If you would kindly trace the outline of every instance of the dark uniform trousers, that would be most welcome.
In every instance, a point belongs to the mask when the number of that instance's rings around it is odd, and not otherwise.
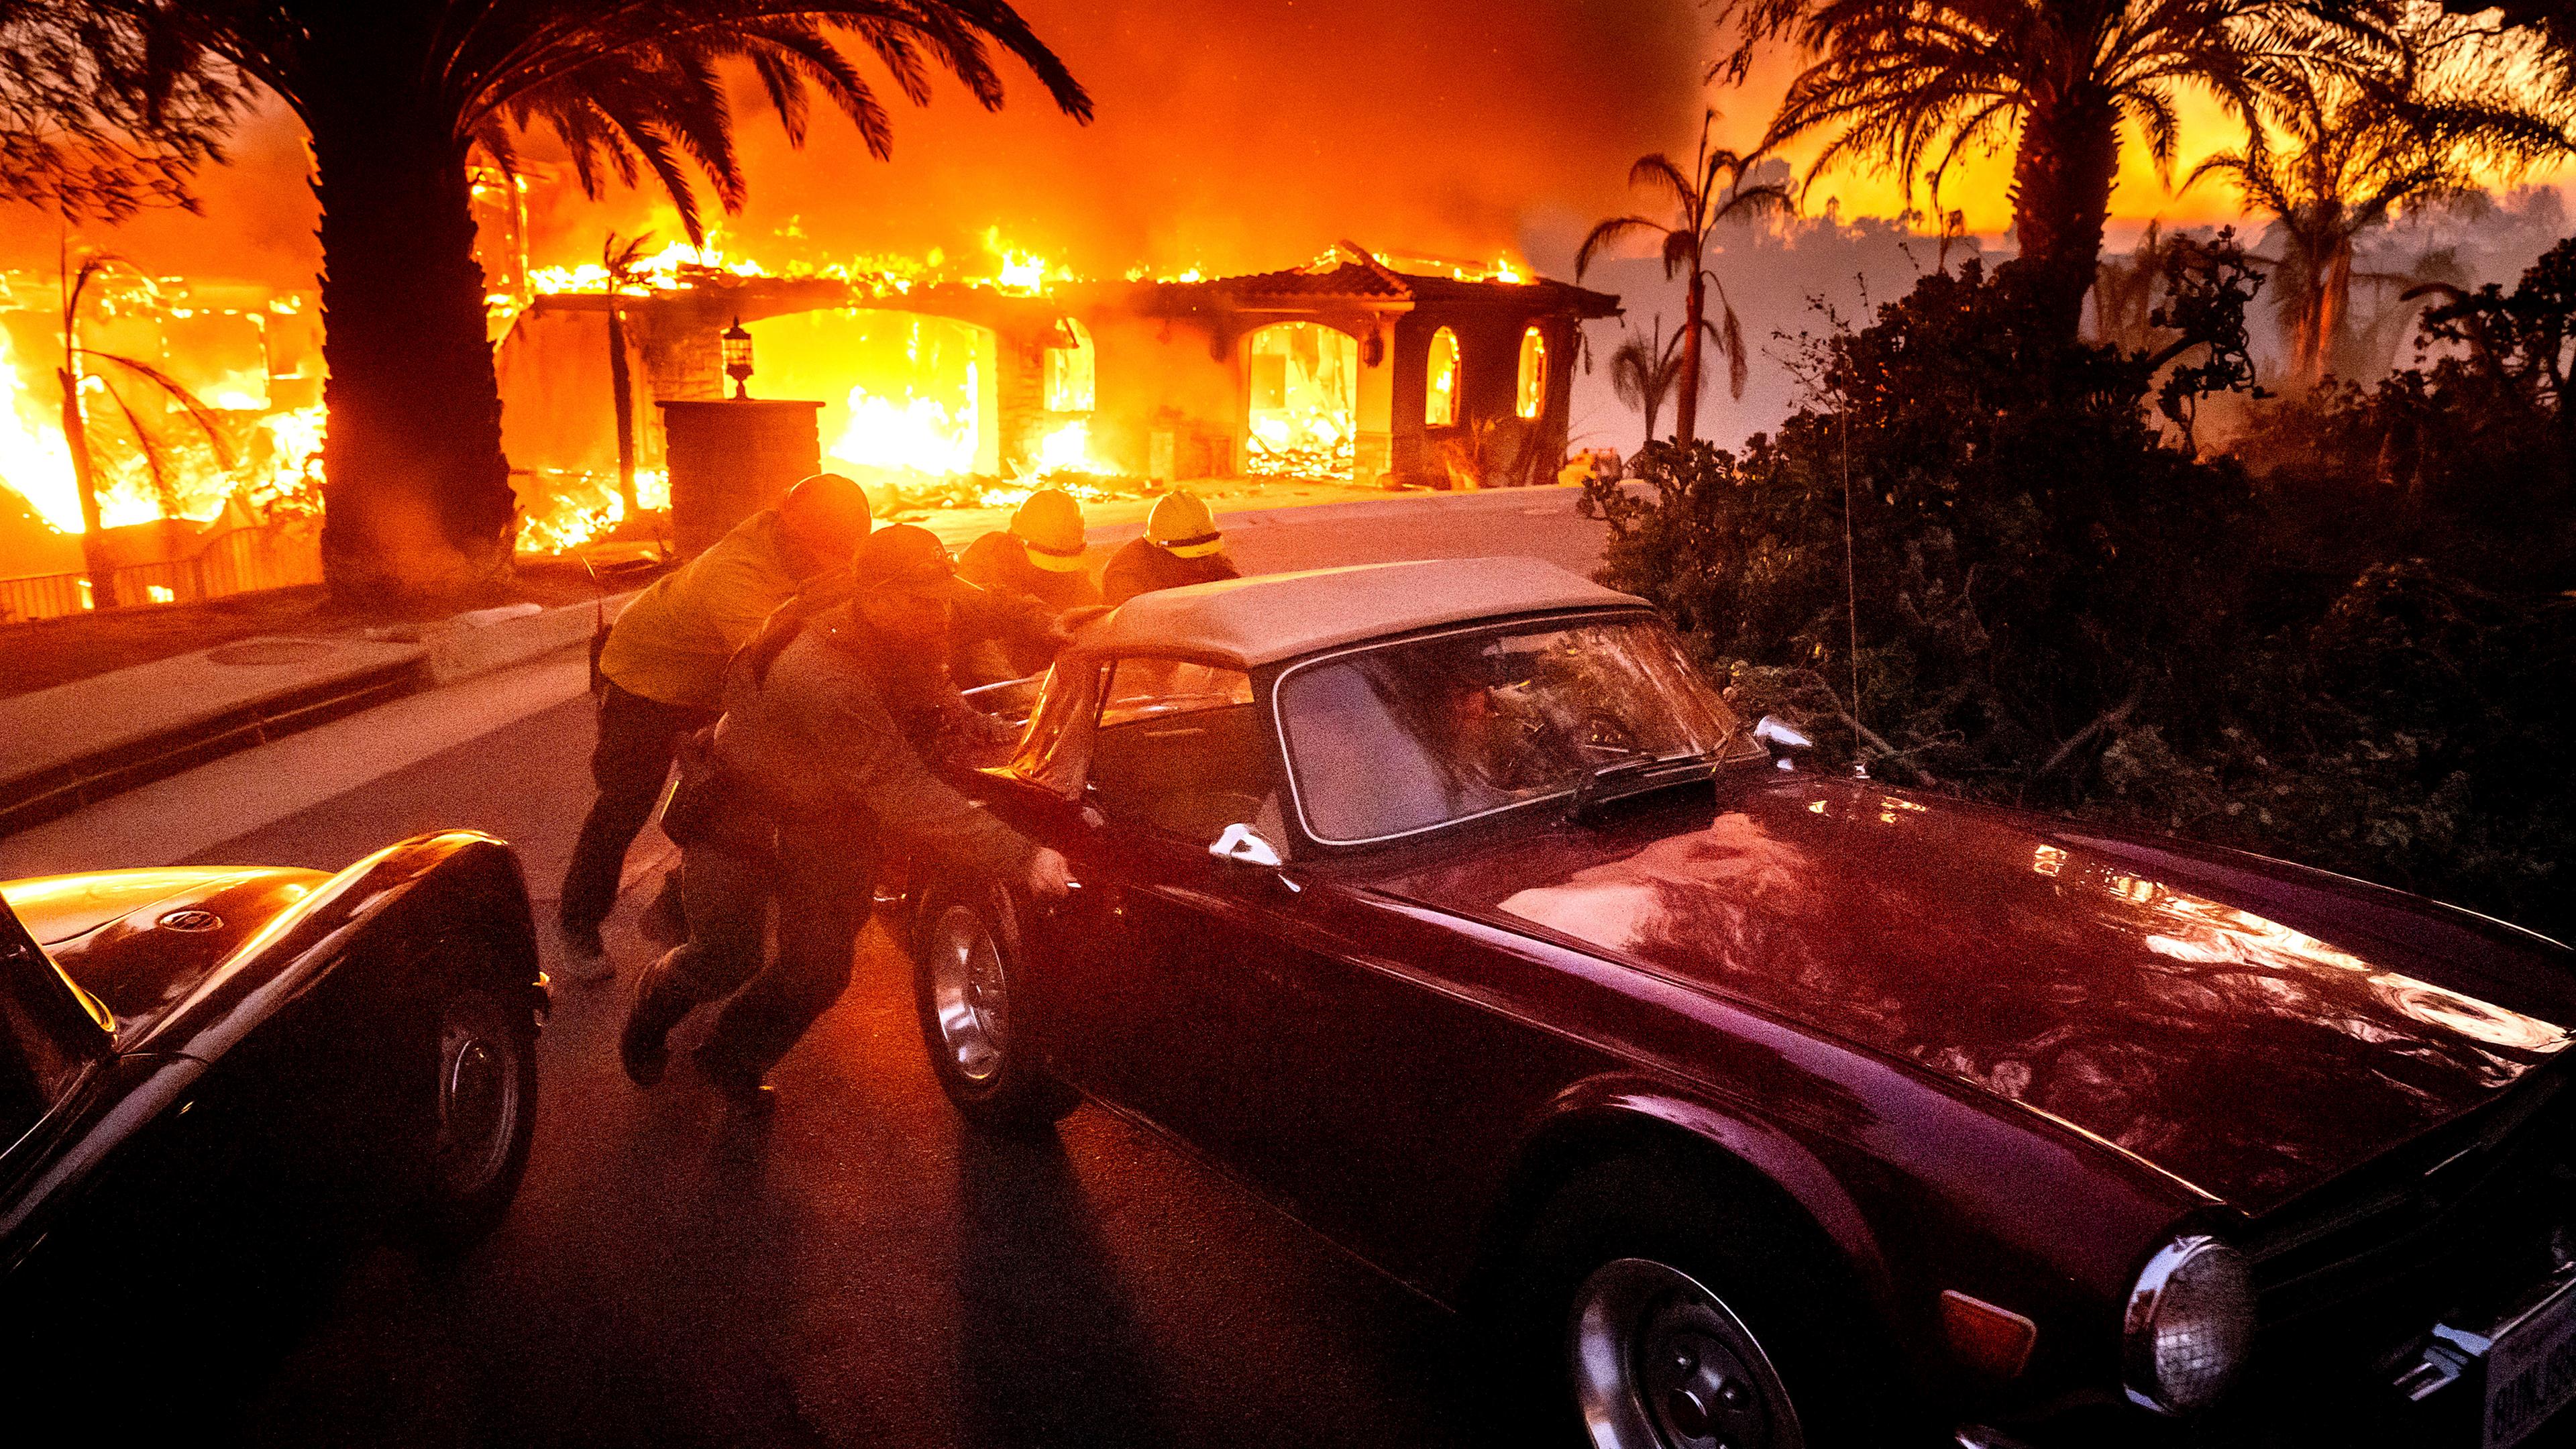
[[[775,854],[711,843],[684,849],[680,880],[690,939],[664,958],[660,987],[688,1003],[723,1002],[705,1049],[755,1073],[766,1073],[848,986],[858,936],[872,909],[878,854],[855,836],[846,820],[791,819],[777,826]],[[764,930],[769,902],[776,904],[776,957],[764,966]]]
[[[765,1073],[848,986],[857,936],[871,911],[875,878],[891,849],[930,855],[954,871],[986,876],[1025,871],[1033,846],[938,778],[922,758],[959,759],[967,746],[1004,733],[959,698],[933,655],[878,639],[843,605],[802,624],[784,647],[764,656],[756,643],[729,666],[726,716],[707,761],[687,761],[672,824],[683,846],[682,900],[691,939],[652,967],[629,1021],[668,1030],[698,1004],[724,1000],[700,1058],[753,1075]],[[775,901],[775,950],[763,951],[765,915]]]
[[[597,742],[591,760],[591,772],[598,791],[577,839],[559,902],[559,919],[568,932],[596,931],[615,905],[628,849],[655,809],[681,741],[718,718],[717,710],[664,703],[627,691],[610,681],[599,701]]]

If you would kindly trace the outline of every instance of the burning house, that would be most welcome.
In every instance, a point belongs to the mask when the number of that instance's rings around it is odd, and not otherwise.
[[[1081,279],[986,237],[987,260],[873,259],[782,274],[677,244],[613,279],[603,266],[528,269],[518,225],[494,226],[492,328],[526,551],[552,552],[600,535],[622,518],[671,513],[655,531],[691,551],[758,502],[752,493],[821,466],[857,476],[880,501],[1010,502],[1042,477],[1093,495],[1189,480],[1275,475],[1379,486],[1491,486],[1548,479],[1563,456],[1582,324],[1618,313],[1617,298],[1490,265],[1394,257],[1342,243],[1304,267],[1244,275]],[[119,603],[166,601],[311,579],[323,417],[318,323],[304,295],[121,274],[84,317],[83,345],[140,357],[184,385],[223,436],[211,436],[168,398],[104,377],[85,380],[105,533],[86,554],[50,353],[61,349],[38,277],[0,280],[0,617],[37,617],[89,608],[103,596],[85,575],[110,567]],[[759,358],[749,407],[730,401],[722,337],[739,322]]]
[[[1571,372],[1584,322],[1617,314],[1617,298],[1510,270],[1388,259],[1346,243],[1306,267],[1250,275],[1090,281],[1048,276],[1042,265],[1006,252],[997,278],[958,283],[892,274],[780,277],[695,265],[624,295],[601,286],[538,292],[500,342],[508,453],[540,493],[556,478],[604,479],[617,457],[616,372],[623,372],[643,506],[652,507],[673,452],[669,405],[724,399],[728,391],[719,337],[738,320],[756,342],[759,397],[819,399],[819,461],[892,493],[935,479],[1023,480],[1064,474],[1154,482],[1270,473],[1387,486],[1481,486],[1547,479],[1565,451]]]

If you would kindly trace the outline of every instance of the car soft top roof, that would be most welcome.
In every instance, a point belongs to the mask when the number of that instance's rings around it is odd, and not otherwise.
[[[1171,652],[1213,657],[1247,669],[1328,647],[1452,623],[1566,609],[1643,605],[1643,600],[1601,586],[1556,565],[1526,556],[1398,562],[1255,576],[1155,591],[1132,599],[1079,634],[1075,646],[1086,653]]]

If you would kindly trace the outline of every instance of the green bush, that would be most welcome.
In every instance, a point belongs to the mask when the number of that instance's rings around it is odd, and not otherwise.
[[[2441,367],[2335,403],[2278,404],[2248,457],[2196,455],[2187,430],[2199,395],[2244,384],[2242,314],[2254,285],[2225,237],[2174,257],[2158,323],[2178,335],[2156,354],[2052,341],[2015,266],[1929,276],[1863,326],[1810,343],[1806,406],[1738,452],[1651,444],[1631,468],[1643,484],[1594,483],[1585,501],[1610,524],[1604,581],[1658,602],[1747,713],[1781,712],[1818,735],[1827,769],[1857,761],[1877,775],[1969,795],[2190,834],[2380,879],[2564,932],[2576,919],[2561,886],[2576,810],[2563,689],[2576,658],[2576,606],[2564,567],[2528,545],[2503,569],[2495,540],[2514,531],[2485,498],[2354,474],[2361,456],[2382,457],[2412,388],[2450,428],[2477,429],[2491,451],[2530,443],[2496,434],[2497,368]],[[2558,485],[2529,473],[2481,486],[2529,500]],[[2156,412],[2178,425],[2179,446],[2150,421]],[[2458,326],[2465,299],[2429,324]]]

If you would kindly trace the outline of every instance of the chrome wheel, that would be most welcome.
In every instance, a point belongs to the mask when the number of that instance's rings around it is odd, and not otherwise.
[[[440,1006],[434,1170],[437,1195],[452,1202],[469,1199],[486,1191],[508,1171],[516,1149],[523,1097],[528,1085],[527,1041],[497,1001],[480,991],[454,995]]]
[[[950,905],[933,928],[927,959],[931,1006],[942,1048],[961,1077],[978,1084],[991,1080],[1000,1069],[1008,1039],[1008,989],[999,949],[983,919],[968,906]]]
[[[1804,1437],[1784,1385],[1760,1343],[1718,1295],[1680,1270],[1648,1259],[1623,1258],[1597,1268],[1578,1288],[1568,1329],[1572,1383],[1594,1447],[1607,1449],[1801,1449]]]

